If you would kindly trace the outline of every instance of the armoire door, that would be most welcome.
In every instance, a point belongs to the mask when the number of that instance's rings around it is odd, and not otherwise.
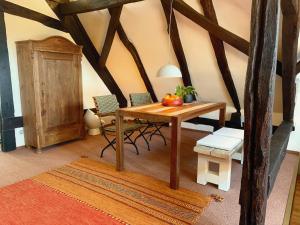
[[[40,130],[41,132],[42,145],[45,146],[73,139],[78,138],[82,135],[83,117],[82,95],[81,82],[81,56],[67,53],[47,52],[41,51],[37,53],[38,57],[38,62],[39,96],[40,102],[41,124]]]

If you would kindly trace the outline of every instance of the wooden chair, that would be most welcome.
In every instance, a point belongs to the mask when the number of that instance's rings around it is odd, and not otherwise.
[[[150,133],[150,135],[149,137],[151,142],[153,136],[155,135],[160,136],[163,140],[165,145],[167,145],[166,142],[166,140],[164,136],[161,131],[161,128],[168,125],[168,122],[164,121],[159,118],[157,118],[157,119],[149,121],[142,120],[138,120],[143,124],[147,124],[147,126],[144,133]],[[153,103],[152,100],[150,93],[146,92],[147,93],[132,93],[128,96],[130,96],[131,106],[139,106]],[[150,132],[149,130],[152,128],[154,128],[154,130]]]
[[[104,96],[99,96],[93,97],[97,111],[97,115],[101,118],[112,116],[115,116],[115,113],[118,108],[119,110],[119,104],[115,95],[106,95]],[[136,131],[140,132],[138,137],[143,137],[148,147],[148,142],[142,132],[141,129],[145,127],[145,125],[140,123],[138,123],[135,121],[125,121],[124,123],[124,127],[123,131],[125,136],[125,141],[128,140],[126,143],[134,146],[137,156],[139,153],[139,151],[136,144],[136,139],[132,141],[131,135]],[[114,145],[116,142],[116,137],[115,139],[116,132],[116,128],[115,119],[112,119],[110,123],[105,124],[101,123],[101,127],[100,128],[104,137],[107,141],[108,143],[109,144],[102,149],[100,157],[103,157],[104,151],[110,147],[112,147],[115,151],[116,149]],[[112,140],[107,136],[115,136]]]

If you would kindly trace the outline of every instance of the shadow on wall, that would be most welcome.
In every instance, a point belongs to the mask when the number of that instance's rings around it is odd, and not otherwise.
[[[295,126],[295,131],[291,133],[290,141],[288,146],[288,150],[298,151],[300,152],[300,114],[300,75],[299,73],[296,79],[297,92],[296,95],[296,102],[294,118]]]

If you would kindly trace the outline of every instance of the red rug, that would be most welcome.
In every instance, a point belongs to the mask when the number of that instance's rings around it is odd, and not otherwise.
[[[209,204],[212,198],[207,196],[184,189],[173,190],[169,188],[169,184],[154,178],[135,173],[125,171],[117,172],[114,166],[101,163],[97,161],[86,159],[81,159],[68,165],[47,172],[32,178],[0,189],[0,225],[114,225],[125,224],[140,225],[165,224],[188,225],[197,223],[197,222],[204,210]]]
[[[101,211],[91,207],[81,202],[62,193],[58,192],[35,181],[31,180],[26,180],[0,189],[0,225],[37,225],[41,224],[46,225],[102,225],[100,224],[115,225],[124,224],[124,223]]]

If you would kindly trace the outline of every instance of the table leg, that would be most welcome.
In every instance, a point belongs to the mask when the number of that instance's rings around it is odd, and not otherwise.
[[[220,109],[219,118],[219,123],[220,127],[224,127],[225,125],[225,121],[226,109],[226,105],[225,107]]]
[[[179,188],[179,184],[180,164],[180,154],[181,134],[181,121],[177,118],[172,118],[171,135],[171,145],[170,164],[170,187],[173,189],[177,189]]]
[[[123,127],[123,123],[124,119],[122,115],[118,114],[120,113],[118,111],[116,114],[116,168],[119,172],[120,171],[124,170],[124,138]]]

